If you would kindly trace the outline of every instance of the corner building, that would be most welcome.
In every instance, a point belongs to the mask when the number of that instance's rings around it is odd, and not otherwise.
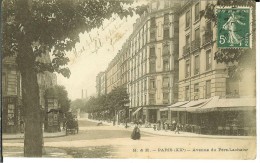
[[[207,134],[216,134],[221,131],[221,133],[230,133],[237,130],[238,126],[241,128],[241,134],[245,133],[244,128],[254,128],[255,114],[254,116],[255,106],[255,70],[246,69],[243,74],[242,80],[240,80],[229,77],[228,71],[228,67],[234,65],[234,64],[227,65],[223,63],[218,63],[214,58],[214,54],[219,50],[217,46],[217,30],[213,23],[203,17],[200,20],[200,11],[205,9],[208,3],[216,3],[217,1],[207,0],[196,0],[192,1],[183,1],[181,5],[179,19],[179,80],[178,103],[173,105],[177,108],[171,108],[172,111],[176,111],[174,119],[179,123],[190,127],[191,129],[187,127],[186,131],[190,131]],[[248,117],[252,117],[252,122],[245,122]],[[186,108],[183,111],[180,107]],[[232,125],[237,127],[232,127]]]
[[[131,121],[138,121],[154,123],[161,119],[168,119],[170,115],[161,115],[159,109],[174,103],[177,102],[178,98],[178,53],[179,24],[178,23],[179,20],[177,10],[179,8],[179,4],[174,1],[164,0],[166,1],[154,1],[149,4],[149,10],[138,19],[134,25],[134,30],[128,41],[129,41],[129,56],[128,60],[129,64],[129,77],[127,89],[130,95],[130,102],[129,117]]]

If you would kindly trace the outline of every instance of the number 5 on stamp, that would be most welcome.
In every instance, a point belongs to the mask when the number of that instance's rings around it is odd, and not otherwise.
[[[228,7],[218,7],[220,8],[216,8],[217,18],[217,44],[219,48],[250,48],[252,43],[251,42],[252,37],[251,32],[251,24],[252,26],[251,19],[252,19],[251,12],[251,8],[247,7],[238,7],[234,8]]]

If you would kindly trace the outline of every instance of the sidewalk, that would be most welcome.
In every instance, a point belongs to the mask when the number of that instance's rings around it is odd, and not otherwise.
[[[142,127],[140,128],[141,132],[143,132],[155,135],[165,136],[182,137],[200,138],[204,138],[221,139],[256,139],[256,136],[239,136],[221,135],[207,135],[192,133],[188,132],[184,132],[180,131],[179,134],[169,130],[165,131],[165,130],[156,131],[152,128],[148,128]],[[118,127],[123,128],[127,130],[132,131],[133,129],[133,125],[132,127],[130,123],[128,124],[128,128],[125,128],[125,125],[115,125],[115,127]],[[113,124],[112,122],[110,123],[102,121],[102,122],[104,125],[108,125],[113,126]],[[97,120],[87,119],[88,121],[97,122],[101,122]]]
[[[13,134],[9,134],[3,133],[2,135],[2,139],[5,140],[20,139],[24,139],[24,135],[23,133]],[[62,132],[50,133],[44,132],[43,135],[44,138],[48,138],[59,137],[66,136],[66,135],[65,131],[60,131]]]

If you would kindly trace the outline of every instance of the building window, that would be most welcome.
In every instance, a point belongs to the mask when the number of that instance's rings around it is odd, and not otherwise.
[[[155,105],[155,94],[149,94],[149,104],[153,105],[154,103]]]
[[[200,6],[198,2],[195,6],[195,21],[199,20],[200,16]]]
[[[185,77],[189,77],[190,75],[190,60],[186,60],[185,71]]]
[[[186,43],[184,47],[183,48],[183,54],[185,55],[190,52],[190,35],[188,35],[190,34],[186,35],[185,40]]]
[[[200,74],[199,73],[200,66],[199,61],[199,55],[196,55],[195,58],[195,62],[194,71],[194,75]]]
[[[146,93],[144,96],[144,103],[142,104],[146,105]]]
[[[152,58],[156,57],[155,48],[156,47],[150,47],[150,58]]]
[[[198,27],[195,31],[195,41],[200,40],[200,29]]]
[[[169,22],[169,13],[165,13],[167,14],[164,14],[164,24],[168,24]]]
[[[8,118],[7,116],[8,119],[7,124],[10,125],[15,125],[15,105],[13,104],[8,104],[7,108],[8,106]]]
[[[226,81],[226,93],[227,97],[239,97],[239,80],[237,79],[231,78],[227,78]]]
[[[152,17],[151,20],[151,27],[156,27],[156,22],[155,17]]]
[[[206,70],[211,70],[212,66],[212,59],[211,54],[211,50],[212,49],[206,51]]]
[[[169,38],[169,28],[164,28],[163,38],[165,39]]]
[[[6,93],[6,75],[4,72],[2,75],[2,91],[5,96]]]
[[[150,73],[152,73],[156,72],[156,65],[155,61],[150,61]]]
[[[169,71],[170,70],[169,61],[167,60],[163,60],[163,71]]]
[[[150,79],[150,89],[155,89],[156,88],[156,84],[155,79]]]
[[[155,32],[153,29],[150,33],[150,40],[153,41],[154,41],[156,37]]]
[[[166,8],[170,7],[170,0],[165,0],[164,4],[164,8]]]
[[[170,51],[170,47],[168,43],[165,43],[163,46],[163,55],[169,55]]]
[[[146,78],[144,81],[144,89],[146,92],[147,87]]]
[[[161,48],[158,48],[158,66],[160,69],[161,65],[161,56],[162,58],[161,53],[162,53]]]
[[[158,28],[157,29],[158,37],[161,37],[162,28],[161,27],[161,22],[158,22]]]
[[[163,80],[163,88],[169,88],[170,86],[170,84],[169,77],[164,77]]]
[[[194,100],[200,99],[199,98],[199,83],[195,83],[197,84],[194,84]]]
[[[190,11],[186,12],[186,28],[190,27],[191,17]]]
[[[188,35],[190,34],[186,35],[186,45],[187,47],[190,43],[190,35]]]
[[[189,101],[189,86],[186,86],[185,89],[185,101]]]
[[[17,95],[17,83],[18,85],[17,80],[17,76],[16,71],[10,71],[10,72],[7,76],[7,95]]]
[[[168,104],[169,102],[169,93],[163,93],[163,104]]]
[[[209,80],[210,81],[206,81],[206,98],[210,98],[211,96],[211,81]]]

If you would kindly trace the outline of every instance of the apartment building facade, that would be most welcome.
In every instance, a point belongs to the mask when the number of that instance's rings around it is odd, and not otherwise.
[[[118,53],[109,64],[108,67],[105,72],[106,80],[106,88],[107,94],[109,93],[115,88],[119,86],[120,86],[121,80],[120,81],[121,75],[120,77],[121,72],[120,70],[121,64],[120,57],[120,53]]]
[[[3,133],[16,133],[20,131],[20,123],[22,119],[24,111],[23,112],[22,103],[22,98],[21,79],[21,75],[19,71],[17,69],[17,65],[15,62],[15,57],[5,57],[2,62],[2,116],[3,120],[2,123],[3,127],[2,129]]]
[[[2,98],[3,102],[2,105],[3,131],[5,133],[12,133],[23,132],[24,128],[23,129],[24,123],[24,109],[22,103],[22,84],[21,86],[22,78],[20,72],[15,61],[16,57],[5,57],[2,62],[3,66],[2,67]],[[47,88],[57,84],[57,79],[55,74],[47,72],[37,74],[37,80],[39,87],[39,99],[40,104],[39,108],[43,109],[43,112],[46,107],[45,95],[45,91]],[[38,61],[45,63],[50,61],[50,57],[46,53],[42,58],[38,58],[37,62]]]
[[[217,46],[217,30],[215,25],[210,21],[204,18],[205,17],[200,18],[200,11],[205,9],[208,3],[215,3],[218,1],[212,1],[196,0],[194,1],[183,1],[181,7],[179,18],[179,81],[178,102],[189,102],[183,106],[192,107],[199,107],[200,104],[205,104],[215,97],[222,99],[226,99],[226,103],[232,103],[229,101],[238,101],[234,103],[234,108],[239,107],[236,103],[245,99],[251,98],[255,98],[255,70],[249,69],[245,69],[241,79],[236,79],[229,76],[228,71],[228,67],[237,63],[234,63],[227,65],[223,63],[218,63],[214,58],[215,53],[219,50]],[[211,112],[207,115],[202,116],[207,117],[211,114],[211,118],[219,116],[227,118],[223,121],[231,120],[227,124],[235,123],[232,121],[237,121],[238,117],[243,117],[246,113],[240,111],[242,109],[237,109],[238,111],[233,113],[227,111],[221,113]],[[192,116],[186,113],[181,111],[172,118],[183,124],[192,123]],[[202,118],[198,121],[205,123],[211,123],[208,119]],[[211,127],[220,122],[214,122]],[[251,104],[247,105],[251,107]]]
[[[178,74],[178,19],[177,10],[179,4],[173,1],[169,1],[154,1],[149,4],[149,11],[143,14],[134,25],[134,30],[129,39],[129,74],[128,89],[130,96],[130,106],[129,113],[131,121],[143,120],[141,122],[150,122],[154,123],[158,120],[162,118],[160,114],[160,108],[170,105],[178,100],[177,90]]]
[[[106,94],[106,73],[104,72],[100,72],[96,77],[96,90],[97,96],[100,96]]]

